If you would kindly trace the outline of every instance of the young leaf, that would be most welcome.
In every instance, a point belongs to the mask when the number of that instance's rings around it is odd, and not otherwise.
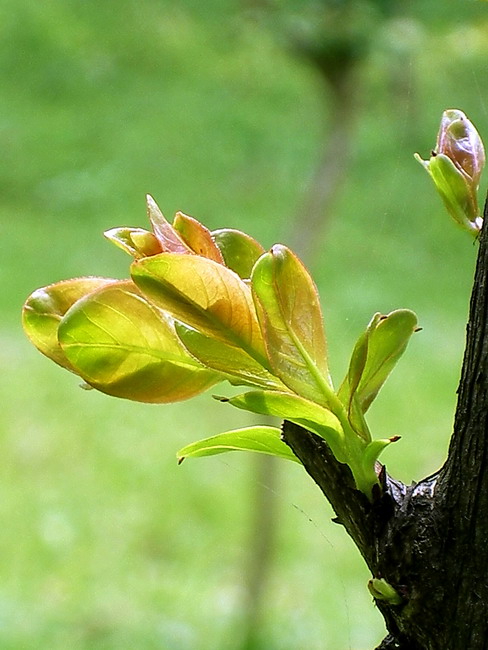
[[[473,192],[465,176],[459,171],[451,160],[445,154],[435,154],[428,162],[424,161],[417,156],[417,160],[422,163],[429,173],[444,204],[453,219],[461,226],[476,233],[479,229],[476,223],[479,213],[476,196]]]
[[[187,399],[202,392],[223,379],[219,374],[203,368],[186,350],[177,337],[172,320],[140,295],[135,286],[130,281],[117,283],[101,289],[76,302],[63,318],[58,331],[59,342],[72,368],[91,386],[110,395],[138,401],[157,403],[172,402]]]
[[[205,366],[228,375],[228,379],[234,384],[256,386],[278,390],[286,390],[284,384],[240,347],[226,343],[205,335],[200,332],[176,321],[175,326],[178,335],[189,352]]]
[[[59,345],[57,335],[60,322],[64,315],[75,302],[98,289],[116,282],[116,280],[93,277],[85,277],[59,282],[39,289],[32,293],[23,306],[22,317],[24,331],[33,344],[45,355],[53,361],[66,369],[73,370]]]
[[[246,279],[250,278],[252,269],[257,260],[265,251],[263,247],[255,240],[250,236],[238,230],[232,229],[220,229],[211,232],[213,240],[220,250],[223,256],[226,266],[236,272],[241,278]]]
[[[300,395],[327,406],[327,397],[332,391],[328,372],[326,346],[321,310],[317,290],[308,272],[296,256],[286,246],[276,245],[257,261],[251,276],[251,284],[260,322],[265,335],[266,347],[273,371],[287,386]]]
[[[343,451],[344,434],[338,419],[328,410],[323,408],[317,404],[291,393],[274,391],[258,391],[249,391],[249,392],[229,398],[221,397],[216,397],[219,401],[230,404],[238,408],[260,414],[272,416],[288,420],[309,430],[325,439],[340,462],[345,462]]]
[[[417,328],[417,317],[411,310],[395,310],[386,316],[375,314],[366,331],[359,339],[352,356],[348,374],[339,391],[339,396],[343,402],[350,405],[353,398],[355,398],[362,413],[366,412],[390,373],[405,350],[411,336]]]
[[[300,463],[298,459],[281,439],[281,432],[278,428],[267,426],[255,426],[252,427],[228,431],[188,445],[181,449],[177,455],[180,463],[187,457],[201,457],[214,455],[229,451],[241,450],[259,452],[283,458]]]
[[[164,254],[133,262],[131,269],[132,277],[135,283],[149,300],[170,313],[177,319],[205,335],[232,346],[239,347],[264,367],[268,366],[263,340],[249,287],[232,271],[224,266],[213,261],[196,255]]]
[[[210,231],[197,220],[178,211],[173,222],[173,227],[184,241],[196,254],[213,260],[224,265],[224,259],[218,247],[212,238]]]
[[[187,254],[193,254],[191,248],[186,244],[173,227],[165,218],[159,207],[151,196],[147,195],[146,197],[148,217],[151,223],[155,235],[159,241],[163,251]]]
[[[370,336],[373,331],[382,317],[378,312],[370,322],[365,332],[361,334],[352,353],[347,377],[341,386],[338,393],[341,400],[347,407],[349,421],[355,432],[366,441],[371,441],[371,435],[362,410],[356,391],[364,370],[367,361]]]
[[[120,228],[114,228],[104,232],[104,236],[110,241],[133,257],[138,258],[157,254],[162,252],[162,247],[155,235],[147,230],[139,228],[122,227]]]

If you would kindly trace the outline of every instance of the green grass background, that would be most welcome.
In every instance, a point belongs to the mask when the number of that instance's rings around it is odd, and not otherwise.
[[[0,649],[151,650],[238,650],[253,505],[256,493],[270,488],[256,477],[254,458],[237,454],[175,465],[175,451],[190,441],[251,422],[250,417],[202,396],[188,403],[160,407],[129,403],[78,389],[78,380],[42,358],[26,341],[20,327],[21,303],[33,289],[60,279],[89,274],[125,277],[129,259],[102,238],[102,231],[118,225],[146,226],[144,193],[151,192],[169,218],[179,209],[198,217],[210,228],[229,226],[244,229],[267,246],[284,239],[303,201],[326,123],[326,98],[314,71],[284,49],[270,31],[245,15],[234,2],[156,1],[4,0],[0,7],[0,220],[2,228],[1,282],[0,479]],[[485,136],[488,132],[488,19],[484,2],[411,2],[410,13],[381,31],[369,58],[362,65],[362,90],[349,177],[327,228],[313,272],[320,290],[326,321],[333,375],[339,382],[356,337],[374,312],[407,306],[418,313],[422,328],[371,411],[370,422],[375,436],[402,435],[402,440],[384,455],[389,471],[406,482],[435,471],[444,459],[452,423],[476,246],[449,221],[425,174],[412,158],[414,150],[428,156],[442,110],[451,107],[463,108]],[[384,627],[365,586],[370,575],[342,529],[330,523],[332,511],[302,469],[283,462],[279,485],[273,492],[279,508],[277,540],[266,597],[262,628],[267,650],[368,650],[381,640]],[[401,54],[401,66],[391,67],[392,52]],[[398,96],[398,81],[407,90]]]

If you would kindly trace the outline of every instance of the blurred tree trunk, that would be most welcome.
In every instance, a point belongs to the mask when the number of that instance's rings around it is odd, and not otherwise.
[[[446,463],[438,473],[408,487],[388,476],[383,467],[380,474],[384,493],[372,504],[356,490],[348,466],[338,463],[323,440],[295,425],[284,422],[283,438],[304,464],[306,470],[319,486],[337,514],[337,522],[343,525],[358,547],[374,578],[383,578],[402,596],[403,604],[393,605],[381,600],[376,601],[389,633],[377,650],[485,650],[488,645],[488,227],[482,231],[467,329],[467,340],[459,389],[454,429]],[[485,225],[488,220],[488,200],[485,206]]]
[[[323,143],[318,144],[319,161],[315,168],[301,207],[292,222],[290,232],[286,238],[290,245],[308,265],[312,263],[323,241],[324,233],[333,211],[334,206],[347,177],[349,162],[351,155],[357,104],[356,99],[361,80],[357,72],[357,57],[353,50],[342,49],[333,53],[328,50],[322,50],[304,42],[296,42],[295,47],[300,55],[309,61],[318,74],[326,90],[322,113],[327,117]],[[306,220],[306,227],[302,226]]]
[[[240,650],[265,650],[267,646],[266,640],[262,634],[261,625],[265,609],[264,605],[269,576],[273,561],[273,554],[276,542],[277,522],[279,511],[277,500],[278,486],[280,474],[278,470],[278,461],[275,457],[257,454],[254,460],[254,477],[256,481],[255,490],[252,501],[252,514],[250,523],[246,577],[246,585],[243,628],[243,639],[239,646]],[[274,426],[279,425],[273,421]]]
[[[336,68],[330,88],[329,124],[333,123],[322,151],[320,162],[313,175],[303,206],[291,224],[291,230],[286,237],[289,246],[298,253],[304,262],[311,263],[322,240],[326,223],[347,174],[348,161],[350,156],[355,108],[354,95],[354,68],[347,59]],[[271,488],[277,485],[279,478],[279,465],[275,457],[260,455],[256,459],[256,475],[258,483],[253,502],[253,515],[250,526],[249,569],[246,573],[246,605],[244,609],[244,637],[241,650],[264,650],[267,644],[260,634],[260,623],[263,612],[263,603],[275,542],[275,523],[278,517],[276,500]],[[330,71],[325,63],[322,70],[317,62],[321,75],[328,81]],[[303,228],[302,215],[306,215],[307,227]],[[324,104],[324,113],[328,105]]]

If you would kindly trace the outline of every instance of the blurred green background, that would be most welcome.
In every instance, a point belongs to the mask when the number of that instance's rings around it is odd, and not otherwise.
[[[344,531],[330,522],[332,510],[301,468],[282,463],[277,479],[259,478],[255,458],[242,454],[176,464],[175,451],[189,441],[250,423],[250,416],[218,404],[207,394],[187,403],[157,407],[126,402],[78,389],[78,380],[47,361],[24,339],[19,322],[22,302],[33,289],[58,280],[87,274],[126,277],[129,259],[103,239],[102,231],[118,225],[146,226],[144,193],[151,192],[169,219],[178,208],[201,219],[209,228],[241,227],[267,246],[309,226],[306,198],[324,145],[340,124],[331,86],[296,43],[331,39],[320,18],[324,5],[351,5],[357,21],[338,20],[347,43],[356,42],[353,110],[347,175],[327,213],[312,270],[322,295],[333,375],[339,383],[355,338],[374,312],[407,306],[418,313],[422,328],[371,411],[370,422],[375,436],[402,435],[402,440],[383,457],[391,473],[404,481],[422,478],[442,464],[450,434],[477,245],[450,222],[413,152],[428,156],[444,108],[461,108],[488,137],[488,19],[485,3],[466,0],[391,2],[289,2],[166,0],[3,0],[0,6],[1,146],[0,172],[2,360],[0,432],[0,648],[66,650],[239,650],[244,647],[246,595],[255,504],[265,495],[276,512],[275,542],[264,590],[260,648],[271,650],[369,650],[383,638],[383,624],[365,587],[369,574]]]

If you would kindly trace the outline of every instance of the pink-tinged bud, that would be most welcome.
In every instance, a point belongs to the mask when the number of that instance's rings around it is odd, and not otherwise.
[[[466,229],[476,235],[481,228],[483,222],[478,205],[477,195],[481,173],[485,164],[485,152],[483,143],[475,127],[461,110],[454,109],[448,109],[443,114],[437,138],[436,148],[432,153],[430,160],[423,160],[416,154],[416,158],[429,173],[446,207],[456,222]]]
[[[435,153],[443,153],[453,162],[457,169],[465,175],[475,191],[478,189],[479,181],[485,162],[485,152],[483,143],[475,127],[461,110],[454,109],[444,110],[438,135]]]

